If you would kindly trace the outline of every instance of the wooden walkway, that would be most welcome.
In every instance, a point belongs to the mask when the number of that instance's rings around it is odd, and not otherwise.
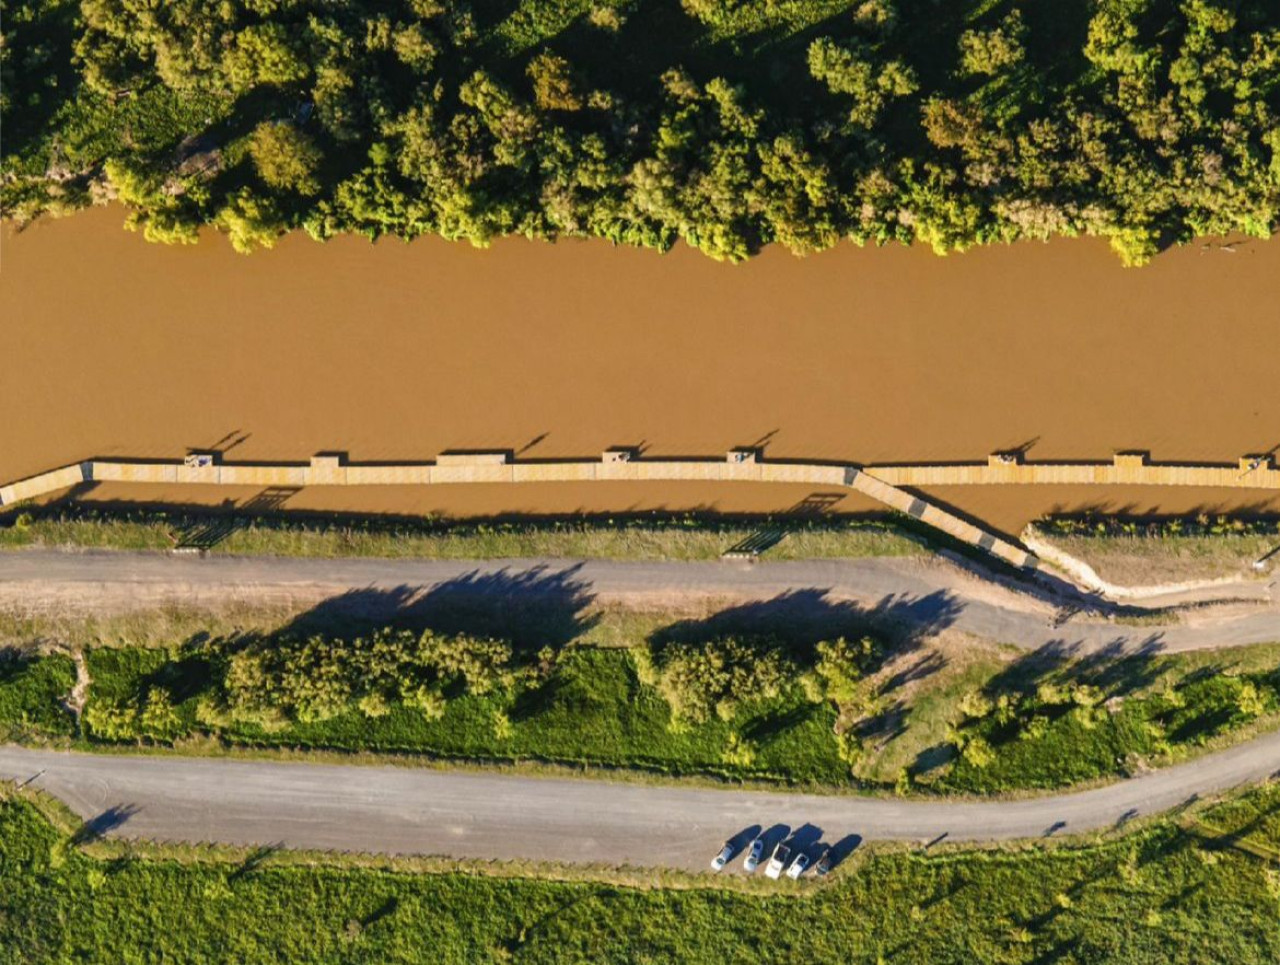
[[[910,488],[950,485],[1016,484],[1157,485],[1280,490],[1280,472],[1270,456],[1241,458],[1237,467],[1153,464],[1141,453],[1118,454],[1111,463],[1027,463],[1018,455],[992,455],[986,464],[876,466],[867,468],[850,465],[765,461],[757,450],[732,450],[722,459],[644,459],[634,450],[614,449],[595,460],[516,461],[510,452],[442,452],[434,462],[391,464],[352,464],[341,454],[318,454],[307,464],[249,463],[223,464],[216,452],[181,461],[89,460],[0,487],[0,507],[90,482],[201,484],[273,487],[411,485],[482,483],[626,481],[701,481],[791,483],[851,489],[1016,567],[1030,569],[1037,567],[1037,558],[1013,542],[985,530],[911,492]]]

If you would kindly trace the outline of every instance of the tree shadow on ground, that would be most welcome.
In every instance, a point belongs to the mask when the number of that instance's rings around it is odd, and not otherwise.
[[[1085,685],[1097,688],[1104,700],[1125,696],[1153,685],[1173,664],[1173,659],[1164,653],[1160,635],[1153,634],[1136,646],[1118,639],[1096,651],[1084,652],[1081,645],[1061,640],[1053,640],[1021,657],[988,681],[983,692],[989,697],[1033,694],[1044,682],[1066,686]]]
[[[946,665],[946,658],[940,653],[934,650],[919,656],[908,666],[894,672],[877,686],[877,696],[885,696],[910,684],[927,678],[943,669]]]
[[[131,817],[140,811],[140,806],[133,804],[119,804],[108,808],[97,815],[85,821],[71,836],[71,844],[81,845],[93,842],[125,824]]]
[[[232,884],[251,875],[261,868],[266,861],[273,855],[283,850],[283,843],[275,843],[258,847],[252,850],[245,858],[227,877],[228,884]]]
[[[870,608],[852,601],[831,598],[829,589],[814,588],[786,592],[772,599],[731,606],[704,618],[681,620],[653,632],[649,643],[659,646],[668,643],[697,643],[724,637],[767,637],[782,641],[802,655],[812,651],[817,642],[875,634],[889,645],[885,648],[899,654],[916,648],[920,642],[953,624],[964,603],[943,589],[925,596],[889,595]]]
[[[561,647],[591,629],[599,618],[586,612],[596,597],[578,575],[582,564],[564,568],[541,566],[485,572],[476,570],[428,588],[406,585],[385,589],[372,587],[344,593],[324,601],[289,622],[281,632],[297,634],[321,634],[344,640],[385,627],[496,638],[510,641],[517,649],[536,650],[546,646]]]
[[[896,700],[878,709],[870,715],[856,722],[852,728],[853,732],[860,740],[880,746],[884,746],[904,735],[907,731],[908,706],[903,700]]]

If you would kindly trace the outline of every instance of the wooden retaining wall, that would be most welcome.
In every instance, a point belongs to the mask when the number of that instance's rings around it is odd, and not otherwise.
[[[992,455],[985,464],[925,465],[889,465],[868,467],[877,477],[897,486],[922,487],[946,485],[1022,484],[1185,486],[1280,490],[1280,471],[1271,455],[1242,457],[1235,466],[1220,466],[1185,464],[1152,464],[1147,453],[1124,453],[1116,455],[1111,463],[1026,463],[1017,456]]]
[[[1118,453],[1111,463],[1026,463],[1019,454],[993,454],[986,464],[858,466],[764,461],[757,450],[732,450],[722,459],[667,460],[641,458],[635,450],[615,449],[604,452],[599,460],[516,462],[510,452],[449,452],[428,463],[386,464],[350,464],[342,453],[317,454],[309,464],[223,464],[217,453],[196,454],[182,462],[95,459],[47,472],[0,488],[0,507],[90,481],[178,484],[201,484],[296,488],[325,485],[431,485],[469,483],[628,481],[707,481],[792,483],[853,489],[893,509],[1019,568],[1035,568],[1035,555],[906,490],[917,487],[994,484],[1167,485],[1280,490],[1280,472],[1271,456],[1243,457],[1235,467],[1151,464],[1146,453]]]

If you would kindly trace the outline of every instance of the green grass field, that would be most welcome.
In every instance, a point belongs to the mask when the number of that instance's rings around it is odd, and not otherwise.
[[[1280,878],[1273,869],[1280,845],[1280,792],[1274,786],[1206,810],[1200,820],[1164,821],[1114,840],[1013,851],[925,853],[855,851],[823,886],[766,889],[687,882],[669,888],[496,876],[491,873],[419,873],[279,852],[210,853],[207,849],[135,846],[107,841],[76,847],[74,831],[51,823],[26,799],[0,801],[0,961],[33,965],[79,962],[270,963],[591,963],[734,963],[789,962],[930,965],[1104,963],[1111,965],[1269,965],[1280,958]]]
[[[107,548],[129,550],[170,550],[183,544],[217,553],[306,557],[365,557],[467,559],[547,557],[657,560],[712,560],[742,541],[764,533],[778,540],[767,551],[768,558],[791,559],[912,555],[926,552],[922,538],[892,519],[698,517],[690,515],[647,515],[536,521],[453,522],[426,518],[382,521],[140,512],[119,514],[77,509],[72,511],[8,512],[0,516],[0,550],[33,547]]]

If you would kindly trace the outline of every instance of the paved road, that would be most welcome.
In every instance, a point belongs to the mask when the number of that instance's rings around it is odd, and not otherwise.
[[[811,841],[850,845],[857,840],[980,841],[1035,837],[1104,828],[1172,808],[1190,799],[1265,778],[1280,769],[1280,732],[1204,758],[1099,789],[1065,795],[1007,802],[931,802],[649,786],[458,771],[147,756],[96,755],[0,746],[0,777],[30,782],[60,798],[105,833],[138,838],[475,858],[550,860],[575,863],[649,865],[701,869],[724,840],[783,824]]]
[[[1032,597],[975,580],[949,564],[922,559],[873,558],[856,560],[751,562],[643,562],[530,559],[484,561],[278,558],[28,550],[0,553],[0,605],[22,605],[24,601],[82,596],[91,606],[111,596],[136,597],[150,603],[231,597],[250,600],[255,592],[286,591],[311,599],[337,597],[364,612],[426,606],[449,595],[483,594],[498,600],[541,595],[577,607],[586,602],[721,599],[766,602],[780,610],[790,606],[813,612],[852,604],[931,629],[951,626],[974,635],[1031,649],[1056,645],[1082,654],[1109,648],[1179,651],[1280,641],[1280,604],[1273,600],[1250,604],[1252,612],[1166,628],[1131,627],[1078,617],[1055,627],[1051,608]]]

